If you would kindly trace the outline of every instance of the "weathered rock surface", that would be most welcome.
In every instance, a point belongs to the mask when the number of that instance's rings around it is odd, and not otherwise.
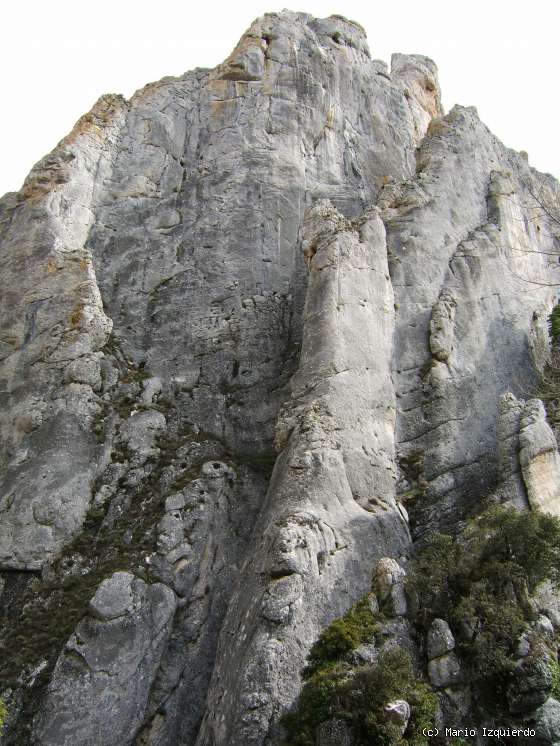
[[[431,659],[428,664],[428,675],[433,686],[438,689],[458,684],[463,680],[460,663],[455,653],[451,652],[439,657]]]
[[[547,743],[556,743],[560,738],[560,702],[550,696],[536,712],[535,723],[536,737]]]
[[[542,654],[523,658],[517,662],[507,694],[509,708],[512,713],[525,713],[534,710],[545,702],[551,693],[553,682],[551,663],[547,656]]]
[[[428,631],[426,643],[427,655],[429,660],[443,656],[453,650],[455,646],[455,641],[448,624],[445,620],[439,619],[435,619],[432,623]]]
[[[387,721],[397,726],[401,734],[402,735],[406,729],[411,714],[410,705],[404,700],[396,700],[389,703],[384,707],[384,711]]]
[[[169,637],[176,605],[174,593],[164,584],[147,585],[130,573],[118,572],[101,584],[89,605],[89,615],[82,620],[67,643],[56,664],[41,713],[35,725],[35,742],[47,746],[70,746],[77,743],[96,746],[101,743],[131,744],[143,721],[143,715],[164,648]]]
[[[80,530],[91,498],[91,483],[95,475],[96,449],[92,432],[94,419],[99,410],[99,354],[113,327],[103,308],[92,257],[85,244],[95,218],[93,196],[109,168],[107,153],[115,144],[127,105],[122,98],[108,96],[101,99],[51,155],[34,166],[15,202],[6,198],[1,209],[3,266],[0,282],[2,412],[0,423],[0,436],[3,450],[0,537],[0,566],[19,569],[36,569]]]
[[[402,616],[406,614],[407,610],[407,604],[404,585],[405,570],[393,559],[386,557],[379,560],[375,568],[375,577],[374,582],[380,607],[385,613],[391,616]]]
[[[557,228],[549,215],[535,208],[534,195],[557,200],[558,184],[497,141],[470,107],[443,113],[435,64],[421,55],[393,55],[391,67],[371,58],[362,28],[336,15],[323,20],[285,10],[256,20],[223,65],[150,84],[128,100],[104,96],[59,146],[33,169],[20,192],[0,199],[0,591],[2,676],[20,713],[3,738],[8,742],[60,743],[244,746],[281,743],[280,717],[298,695],[305,655],[324,627],[370,589],[373,568],[380,607],[411,647],[403,574],[411,539],[455,524],[485,497],[559,514],[558,452],[540,402],[527,399],[547,356],[547,317],[558,296]],[[455,685],[463,676],[448,633],[438,628],[428,643],[432,678],[436,687]],[[335,721],[319,734],[324,744],[351,738]],[[556,624],[551,593],[541,603]],[[50,619],[48,639],[32,633]]]
[[[277,443],[282,452],[274,471],[262,515],[257,524],[258,547],[242,571],[242,581],[229,606],[207,711],[199,736],[199,743],[230,739],[231,743],[260,743],[274,718],[293,700],[293,683],[305,661],[302,655],[330,618],[341,614],[346,603],[340,593],[332,594],[337,577],[351,578],[355,589],[368,590],[371,572],[363,572],[385,553],[387,538],[393,551],[406,545],[409,530],[395,503],[395,476],[391,463],[393,456],[394,403],[391,382],[383,363],[392,355],[388,332],[394,312],[387,273],[383,226],[376,210],[351,224],[328,203],[321,202],[307,214],[302,243],[310,262],[310,277],[306,303],[300,367],[292,382],[292,395],[281,412],[277,429]],[[280,618],[271,618],[269,599],[289,577],[289,610]],[[253,626],[240,634],[240,619],[254,619]]]
[[[519,458],[526,487],[529,501],[531,507],[555,515],[560,515],[560,460],[557,443],[551,428],[546,420],[546,415],[543,404],[540,400],[530,400],[526,405],[520,424],[519,442],[520,448]]]

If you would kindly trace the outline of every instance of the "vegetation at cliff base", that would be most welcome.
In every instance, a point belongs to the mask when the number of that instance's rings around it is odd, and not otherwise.
[[[349,662],[351,652],[361,644],[371,642],[380,628],[381,617],[372,612],[370,596],[366,595],[350,608],[342,618],[334,620],[322,633],[310,651],[303,675],[306,680],[295,709],[284,716],[282,722],[289,746],[315,746],[317,729],[322,723],[332,720],[340,721],[351,730],[356,746],[375,744],[386,746],[403,743],[421,746],[427,743],[421,731],[433,724],[437,703],[436,697],[428,685],[415,676],[408,652],[397,646],[382,650],[374,664],[353,664]],[[383,708],[394,699],[405,699],[411,707],[411,718],[403,738],[399,728],[386,717]]]
[[[341,720],[351,729],[355,746],[364,746],[374,744],[378,746],[392,746],[400,743],[422,746],[428,742],[421,732],[433,724],[437,705],[437,698],[428,685],[415,677],[409,653],[399,647],[391,647],[380,653],[377,663],[370,665],[351,666],[342,662],[316,671],[307,681],[303,688],[295,710],[285,715],[282,722],[287,735],[286,743],[292,746],[315,746],[317,728],[321,723],[331,720]],[[404,737],[396,724],[386,718],[383,707],[395,699],[405,699],[411,707],[411,717]]]
[[[458,641],[458,650],[468,664],[473,678],[500,680],[511,672],[515,662],[513,654],[518,638],[529,626],[535,615],[530,602],[530,595],[542,581],[548,579],[557,587],[560,580],[560,519],[537,511],[519,512],[512,508],[497,506],[486,511],[470,523],[459,538],[436,533],[428,539],[411,564],[407,580],[409,593],[413,601],[415,622],[423,629],[427,629],[434,618],[440,617],[448,621]]]
[[[309,678],[314,674],[332,667],[346,655],[360,645],[371,640],[379,626],[371,609],[370,598],[366,595],[350,608],[348,612],[341,618],[334,620],[329,627],[324,630],[312,648],[308,656],[308,663],[303,673],[304,678]]]
[[[523,512],[495,505],[470,522],[458,537],[437,533],[426,539],[409,564],[407,579],[410,621],[423,637],[435,618],[447,619],[456,638],[456,649],[468,678],[490,690],[496,701],[504,697],[517,661],[516,649],[521,635],[528,635],[533,649],[534,664],[541,663],[550,669],[554,696],[560,691],[560,668],[551,649],[531,624],[538,616],[530,596],[545,579],[560,588],[560,519],[537,511]],[[384,645],[383,626],[388,620],[375,611],[375,600],[370,593],[357,602],[342,618],[334,620],[322,633],[311,649],[303,675],[305,683],[294,709],[282,718],[288,746],[315,746],[322,724],[339,723],[350,732],[355,746],[393,746],[408,744],[422,746],[428,742],[422,731],[433,724],[439,702],[431,686],[416,673],[408,652],[397,645]],[[387,716],[384,707],[393,700],[405,700],[410,705],[411,715],[404,734]],[[373,663],[364,663],[353,651],[363,643],[383,644]],[[533,661],[530,656],[525,659],[527,666]]]

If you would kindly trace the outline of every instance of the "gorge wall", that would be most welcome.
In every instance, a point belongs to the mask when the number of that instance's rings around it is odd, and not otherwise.
[[[54,745],[238,746],[282,743],[281,716],[297,698],[306,655],[321,631],[370,588],[373,568],[382,557],[404,562],[413,542],[438,529],[454,530],[489,497],[525,510],[539,506],[560,513],[557,444],[534,392],[548,353],[547,319],[558,297],[558,226],[534,199],[558,200],[559,184],[497,141],[471,108],[442,109],[435,65],[423,56],[394,54],[390,67],[371,58],[362,28],[339,16],[322,19],[286,11],[258,18],[223,65],[150,84],[130,99],[104,95],[54,151],[34,167],[21,190],[1,199],[0,432],[0,694],[9,708],[1,743]]]

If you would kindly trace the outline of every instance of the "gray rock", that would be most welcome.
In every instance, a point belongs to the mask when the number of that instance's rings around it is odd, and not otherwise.
[[[501,396],[498,403],[498,449],[501,484],[501,488],[498,492],[502,500],[510,502],[520,509],[526,509],[528,503],[525,485],[519,461],[519,434],[521,419],[526,402],[517,399],[510,391]]]
[[[456,654],[452,652],[443,656],[430,660],[428,664],[428,674],[432,685],[436,688],[442,688],[451,686],[459,683],[463,680],[463,676],[459,662]]]
[[[527,657],[531,651],[531,643],[526,635],[522,635],[518,643],[516,650],[516,657],[521,658]]]
[[[166,498],[165,505],[165,511],[168,512],[180,511],[185,507],[186,501],[185,496],[181,493],[177,493]]]
[[[481,125],[474,109],[455,108],[440,120],[433,120],[418,155],[419,178],[397,185],[387,184],[381,197],[390,260],[390,270],[398,308],[395,341],[398,365],[394,379],[399,403],[399,448],[402,454],[422,452],[424,499],[416,499],[414,523],[418,535],[441,526],[454,526],[458,510],[490,492],[490,482],[498,476],[498,433],[496,413],[499,397],[512,389],[511,379],[522,374],[530,381],[536,368],[529,352],[528,340],[534,333],[534,313],[541,321],[556,299],[550,285],[541,287],[527,311],[519,291],[525,277],[534,282],[550,283],[559,273],[538,250],[527,262],[527,251],[549,243],[536,229],[518,230],[525,200],[527,179],[521,159],[506,153]],[[440,298],[449,293],[455,301],[452,350],[450,366],[427,353],[426,342],[430,335],[433,310]],[[457,178],[462,182],[460,216],[449,203],[440,211],[436,195],[452,190]],[[478,153],[476,169],[462,157],[469,140]],[[550,180],[543,179],[543,188],[550,196],[555,188]],[[508,190],[502,189],[502,175],[510,174]],[[527,506],[525,487],[521,484],[521,506]],[[473,315],[472,309],[484,305],[485,310]],[[511,352],[501,356],[505,344]],[[429,246],[430,262],[425,262]]]
[[[388,615],[401,616],[406,615],[407,611],[407,603],[404,585],[405,572],[395,560],[388,558],[383,558],[376,564],[375,575],[375,586],[379,600],[380,606]]]
[[[434,619],[428,631],[426,642],[428,659],[438,658],[453,650],[455,646],[455,641],[448,624],[445,620],[439,619]]]
[[[164,648],[169,636],[176,605],[173,591],[161,584],[148,585],[129,573],[119,572],[101,584],[90,604],[90,615],[81,621],[59,657],[42,706],[34,726],[35,741],[45,746],[68,746],[79,742],[87,746],[132,744],[145,716],[150,688],[156,675]]]
[[[275,469],[270,495],[257,527],[260,547],[256,554],[257,566],[247,566],[222,631],[223,647],[219,652],[209,711],[218,708],[231,719],[232,743],[259,743],[267,730],[274,707],[272,700],[244,720],[242,698],[247,690],[266,692],[280,680],[291,684],[281,689],[281,700],[287,704],[294,696],[293,684],[304,661],[302,641],[308,649],[321,630],[316,621],[328,606],[330,619],[343,615],[348,606],[330,592],[336,576],[352,584],[351,599],[368,591],[371,573],[364,573],[365,565],[350,561],[355,552],[372,565],[385,554],[386,536],[397,556],[407,539],[407,528],[396,508],[394,471],[390,464],[394,451],[392,428],[386,426],[392,418],[390,377],[381,372],[382,358],[390,355],[390,340],[384,336],[392,306],[385,305],[388,289],[383,250],[383,227],[375,210],[353,225],[346,220],[329,204],[321,201],[308,215],[303,243],[310,262],[310,283],[304,315],[305,323],[299,372],[292,381],[292,397],[282,411],[277,428],[277,444],[283,451]],[[298,577],[298,598],[290,596],[292,614],[281,608],[282,620],[261,615],[263,604],[274,592],[277,577]],[[200,743],[216,738],[217,723],[208,714],[198,736]],[[242,637],[234,633],[240,615],[252,620],[252,633]],[[358,289],[364,304],[345,303],[353,289]],[[233,685],[238,670],[251,671],[238,686]],[[254,619],[252,610],[258,602],[260,620]],[[341,545],[353,550],[337,551]]]
[[[555,699],[550,697],[538,708],[534,714],[536,737],[544,740],[545,743],[554,743],[560,741],[560,703]]]
[[[123,441],[132,453],[134,460],[133,462],[135,466],[141,465],[150,457],[156,455],[157,443],[157,437],[166,429],[166,418],[161,412],[149,409],[145,411],[133,411],[131,415],[121,427],[120,432]]]
[[[95,390],[99,390],[101,386],[100,353],[94,355],[81,357],[74,360],[65,368],[63,381],[66,383],[70,383],[74,382],[86,384],[90,386]]]
[[[514,672],[512,681],[508,687],[507,698],[510,712],[514,714],[528,712],[542,705],[550,695],[553,683],[552,674],[547,656],[541,655],[537,657],[523,658],[517,662]]]
[[[374,643],[365,643],[361,644],[353,650],[350,657],[352,662],[358,665],[366,663],[374,663],[378,657],[378,651]]]
[[[395,725],[399,728],[401,735],[405,732],[410,718],[411,710],[410,705],[404,700],[395,700],[385,705],[383,709],[384,715],[387,721]]]
[[[534,628],[537,633],[542,636],[550,638],[554,638],[554,628],[551,619],[547,616],[542,613],[534,623]]]
[[[0,567],[14,572],[16,606],[1,634],[11,635],[24,603],[28,569],[55,580],[77,537],[85,555],[75,566],[91,572],[99,558],[122,562],[123,579],[99,587],[90,614],[60,657],[36,729],[46,744],[61,738],[54,712],[70,742],[136,738],[141,745],[259,746],[276,738],[278,719],[298,694],[306,654],[325,626],[370,590],[372,568],[380,558],[406,556],[411,536],[451,527],[491,492],[497,500],[556,511],[557,452],[540,403],[515,401],[507,392],[532,389],[548,353],[546,319],[557,298],[558,266],[554,219],[535,209],[533,194],[557,201],[559,186],[493,137],[471,107],[442,111],[435,64],[420,55],[393,55],[390,68],[370,57],[363,29],[349,20],[283,11],[255,20],[224,64],[149,84],[130,99],[104,96],[52,153],[35,166],[21,190],[0,200],[0,391]],[[379,605],[413,648],[401,575],[382,578]],[[177,614],[158,631],[148,613],[163,587],[181,597]],[[437,681],[456,680],[453,652],[432,661]],[[398,457],[422,465],[397,497]],[[138,560],[157,584],[138,585],[125,577]],[[123,528],[113,546],[91,540],[100,520],[104,539]],[[122,679],[132,659],[143,676]],[[550,599],[542,608],[556,625]]]
[[[89,603],[89,611],[92,616],[103,621],[108,621],[134,612],[134,605],[133,586],[135,582],[135,578],[131,573],[125,572],[117,572],[110,578],[102,582],[98,588],[94,596]]]
[[[557,629],[560,627],[560,599],[553,585],[548,581],[541,583],[536,590],[535,595],[535,599],[537,603],[538,610],[550,620],[554,628]]]
[[[520,427],[519,440],[520,447],[519,458],[530,504],[532,508],[541,510],[554,515],[560,515],[560,458],[555,437],[546,420],[546,414],[543,403],[539,400],[531,400],[526,403]]]
[[[109,152],[124,121],[127,104],[121,97],[107,96],[100,99],[88,116],[82,119],[52,154],[35,165],[12,207],[8,206],[9,226],[3,221],[1,233],[2,250],[11,257],[0,276],[2,331],[0,375],[8,395],[2,407],[3,450],[1,479],[0,567],[38,569],[79,531],[91,498],[90,485],[95,475],[96,449],[89,432],[100,407],[93,389],[99,388],[98,359],[113,325],[105,313],[90,252],[84,245],[95,218],[93,204],[96,180],[107,176]]]
[[[441,362],[448,362],[453,349],[453,338],[454,334],[453,327],[456,305],[456,300],[450,291],[444,290],[438,300],[433,306],[430,324],[430,349],[434,357]]]
[[[156,376],[149,378],[143,382],[142,405],[149,407],[154,403],[154,398],[160,394],[162,387],[162,382],[160,378]]]

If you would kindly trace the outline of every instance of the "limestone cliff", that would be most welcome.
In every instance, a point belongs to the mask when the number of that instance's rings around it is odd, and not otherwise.
[[[370,589],[375,564],[384,557],[405,564],[415,542],[438,530],[455,530],[487,500],[560,514],[560,461],[554,434],[534,393],[548,354],[547,318],[558,299],[558,224],[535,200],[558,201],[559,185],[495,139],[470,107],[443,113],[435,64],[422,55],[394,55],[390,67],[371,58],[362,28],[349,20],[282,11],[256,20],[223,65],[150,84],[131,97],[105,96],[30,174],[21,190],[0,200],[0,372],[2,405],[0,412],[0,694],[9,710],[1,743],[49,746],[241,746],[283,743],[281,717],[296,701],[306,656],[322,630]],[[560,739],[560,717],[552,718],[548,703],[549,742]],[[448,668],[433,674],[453,688]],[[323,734],[323,746],[348,741]],[[394,600],[394,615],[407,614]]]

